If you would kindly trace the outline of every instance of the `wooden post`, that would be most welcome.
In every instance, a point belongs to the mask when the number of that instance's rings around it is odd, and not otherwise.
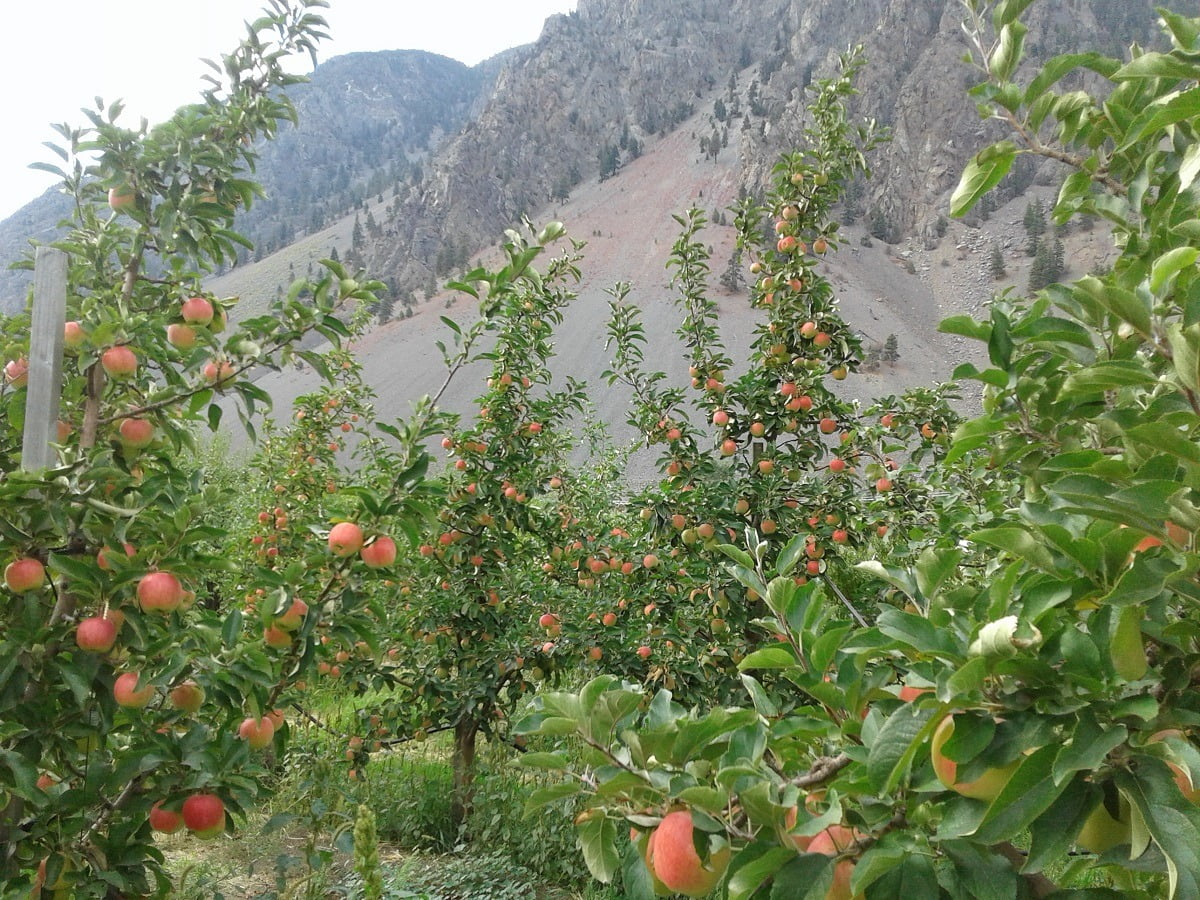
[[[45,246],[37,248],[35,260],[30,359],[22,451],[22,469],[28,471],[48,468],[55,463],[55,453],[50,443],[56,439],[61,393],[61,381],[67,281],[67,254],[60,250]]]

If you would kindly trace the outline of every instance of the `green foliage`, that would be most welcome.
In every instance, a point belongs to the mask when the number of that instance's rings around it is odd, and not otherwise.
[[[326,655],[373,641],[371,624],[380,618],[376,579],[354,558],[333,557],[324,539],[334,518],[359,520],[368,539],[409,527],[424,513],[428,408],[401,427],[382,425],[383,439],[360,442],[379,468],[352,488],[334,458],[348,430],[329,412],[349,398],[365,420],[369,413],[340,343],[361,330],[367,310],[382,284],[355,279],[330,259],[317,279],[297,282],[266,315],[230,323],[236,301],[205,295],[200,279],[246,247],[232,220],[260,191],[246,176],[255,161],[254,139],[271,137],[294,113],[280,90],[298,81],[283,68],[287,54],[312,50],[324,27],[317,0],[273,3],[235,52],[223,57],[200,103],[184,107],[162,125],[125,128],[119,104],[89,112],[87,128],[61,127],[64,186],[77,200],[71,228],[56,246],[68,255],[68,316],[80,329],[62,364],[64,433],[52,469],[25,473],[18,468],[26,389],[17,383],[0,388],[0,560],[37,560],[50,572],[44,587],[0,593],[5,629],[0,638],[0,791],[0,876],[8,889],[44,882],[81,898],[169,892],[170,886],[147,818],[155,803],[174,813],[197,793],[214,795],[226,810],[225,825],[236,826],[274,788],[273,760],[287,753],[291,729],[281,711]],[[306,445],[309,422],[288,433],[268,426],[271,444],[250,467],[235,471],[202,459],[196,433],[235,412],[252,439],[271,398],[244,373],[302,362],[328,381],[318,398],[301,399],[301,414],[321,404],[324,451]],[[27,317],[0,322],[0,345],[6,358],[31,357]],[[83,622],[119,625],[113,645],[77,646]],[[239,735],[240,724],[273,716],[266,747],[254,751]],[[115,689],[123,675],[151,691],[145,707],[123,705]],[[177,688],[202,690],[196,710],[173,696]],[[149,440],[133,440],[123,430],[130,422],[146,428]],[[142,592],[151,576],[167,586],[157,598]],[[283,627],[277,623],[298,601],[307,610]],[[301,342],[311,334],[333,347],[318,353]],[[315,480],[318,458],[334,487]],[[201,308],[186,322],[184,302]]]
[[[1195,803],[1198,651],[1196,534],[1200,529],[1200,316],[1195,287],[1200,245],[1195,194],[1197,117],[1190,98],[1200,21],[1163,13],[1173,50],[1134,53],[1128,63],[1087,54],[1056,58],[1018,85],[1028,0],[967,1],[967,30],[986,80],[973,91],[982,111],[1009,124],[1015,135],[975,156],[954,196],[954,213],[965,214],[1025,154],[1054,159],[1070,168],[1051,214],[1056,225],[1084,213],[1108,219],[1120,254],[1111,272],[1040,290],[1033,298],[997,297],[984,321],[952,318],[942,328],[984,343],[989,367],[962,365],[955,377],[982,382],[984,414],[955,428],[951,442],[920,471],[931,521],[908,526],[907,542],[864,547],[855,618],[841,612],[836,570],[797,580],[809,539],[801,530],[774,544],[748,533],[745,547],[724,546],[727,574],[764,604],[757,621],[781,640],[749,649],[738,665],[744,701],[684,709],[672,694],[602,675],[579,690],[542,693],[516,733],[583,740],[585,748],[527,757],[526,765],[568,773],[561,791],[531,798],[530,809],[569,793],[592,810],[577,819],[586,862],[600,881],[613,877],[620,822],[653,829],[670,810],[686,805],[710,849],[728,843],[736,850],[723,886],[729,897],[824,896],[836,875],[867,897],[1045,896],[1082,882],[1084,868],[1107,867],[1084,882],[1119,888],[1123,896],[1200,897],[1200,808]],[[725,365],[701,288],[689,278],[705,261],[677,252],[698,379]],[[1053,90],[1065,75],[1083,67],[1111,81],[1105,100]],[[646,377],[637,384],[660,403],[679,399]],[[637,363],[636,328],[625,322],[625,354]],[[1093,825],[1102,811],[1115,829],[1101,841]],[[692,431],[685,459],[695,458],[702,434]],[[754,294],[779,300],[774,280]],[[842,842],[826,857],[817,841]]]

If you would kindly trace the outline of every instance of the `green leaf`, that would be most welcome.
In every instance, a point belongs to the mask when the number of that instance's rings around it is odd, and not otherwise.
[[[802,533],[798,533],[791,539],[778,556],[776,564],[776,570],[780,576],[787,576],[799,561],[804,557],[806,544],[808,536]]]
[[[931,548],[923,551],[918,559],[915,572],[918,587],[926,599],[934,599],[944,582],[957,571],[958,565],[965,552],[958,549]]]
[[[969,540],[978,543],[983,543],[1005,551],[1025,561],[1038,568],[1053,574],[1058,574],[1052,556],[1042,543],[1035,539],[1032,534],[1017,526],[1005,526],[978,531],[969,536]]]
[[[1022,55],[1024,39],[1028,29],[1020,22],[1011,21],[999,30],[999,39],[988,63],[989,68],[994,79],[1005,82],[1009,80],[1020,61]],[[1033,0],[1007,0],[1011,3],[1029,3]]]
[[[1060,394],[1096,393],[1130,386],[1137,387],[1149,387],[1157,384],[1159,379],[1144,363],[1136,361],[1114,360],[1106,360],[1073,372],[1063,383]]]
[[[564,770],[568,768],[568,763],[565,757],[559,753],[545,752],[530,752],[521,755],[516,762],[520,767],[527,768],[551,770]]]
[[[729,566],[727,564],[726,568],[742,585],[753,590],[758,593],[761,597],[765,597],[767,593],[767,588],[752,568],[739,565]]]
[[[900,641],[920,653],[928,653],[952,657],[958,654],[952,638],[946,631],[938,629],[928,620],[918,615],[911,614],[895,608],[887,608],[880,614],[877,625],[881,633]]]
[[[582,785],[577,782],[566,782],[552,785],[534,790],[526,800],[524,807],[524,817],[528,818],[537,812],[543,807],[559,800],[574,796],[580,792]]]
[[[1016,21],[1035,0],[1000,0],[993,12],[993,29],[998,31]]]
[[[737,868],[729,879],[727,887],[729,900],[748,900],[766,880],[771,877],[785,864],[797,858],[795,851],[779,847],[773,847],[752,861]],[[828,864],[827,860],[820,863],[822,868]]]
[[[1200,87],[1157,100],[1142,110],[1126,132],[1125,137],[1116,152],[1120,153],[1141,142],[1153,137],[1153,143],[1157,143],[1158,132],[1181,121],[1191,120],[1200,115]]]
[[[748,570],[753,570],[755,564],[753,559],[750,554],[731,544],[719,544],[716,549],[728,557],[740,566]]]
[[[1022,872],[1040,872],[1045,866],[1057,863],[1068,854],[1080,829],[1095,806],[1092,792],[1099,796],[1099,790],[1086,784],[1081,777],[1069,781],[1062,792],[1046,811],[1033,822],[1030,829],[1031,839],[1029,854],[1023,867]]]
[[[1141,816],[1150,835],[1166,857],[1172,897],[1200,898],[1200,809],[1184,798],[1175,782],[1173,772],[1160,760],[1145,755],[1135,758],[1136,775],[1119,770],[1115,779],[1120,791]]]
[[[951,198],[951,215],[956,218],[965,215],[979,200],[985,194],[1001,181],[1011,168],[1016,156],[1017,148],[1011,141],[1003,141],[977,154],[967,165]]]
[[[1059,750],[1058,745],[1052,743],[1024,758],[998,796],[992,802],[975,836],[978,841],[992,843],[1012,839],[1022,832],[1048,808],[1065,788],[1065,783],[1056,783],[1052,775],[1053,764]]]
[[[990,323],[981,322],[968,315],[961,315],[944,318],[939,324],[938,331],[942,333],[959,335],[983,342],[987,341],[990,337],[991,327]]]
[[[742,672],[752,669],[771,669],[788,668],[796,666],[798,662],[793,651],[782,647],[767,647],[753,652],[745,657],[738,666],[738,670]]]
[[[1100,767],[1109,753],[1128,739],[1128,731],[1124,724],[1103,728],[1089,709],[1079,713],[1079,720],[1075,728],[1059,751],[1052,768],[1052,776],[1058,782],[1065,781],[1078,771],[1091,772]]]
[[[1200,249],[1193,247],[1177,247],[1157,258],[1153,264],[1150,281],[1150,288],[1153,293],[1160,294],[1168,283],[1180,272],[1195,265],[1197,259],[1200,254]],[[1200,89],[1196,92],[1200,95]]]
[[[1108,78],[1120,68],[1120,62],[1093,52],[1060,55],[1047,62],[1026,88],[1025,103],[1031,104],[1068,73],[1079,67],[1091,69]]]
[[[1200,465],[1200,447],[1186,432],[1164,421],[1135,426],[1124,431],[1124,436],[1127,441],[1141,445],[1149,450],[1168,453],[1175,456],[1188,463]]]
[[[1020,891],[1018,875],[1010,863],[998,854],[972,843],[961,841],[949,841],[942,844],[942,848],[951,861],[958,881],[955,897],[969,897],[973,900],[1012,900],[1025,895]]]
[[[1179,176],[1181,193],[1188,190],[1200,174],[1200,143],[1192,143],[1185,152],[1180,163]]]
[[[932,707],[906,703],[893,712],[883,724],[869,750],[867,761],[867,773],[873,786],[880,791],[889,791],[903,779],[920,744],[917,738],[925,732],[936,710]]]
[[[239,609],[233,608],[226,617],[222,629],[222,643],[227,650],[232,650],[236,645],[238,638],[241,633],[243,622],[243,613]]]
[[[628,900],[655,900],[653,881],[636,845],[630,844],[625,847],[621,860],[622,890]]]
[[[762,686],[756,679],[742,672],[740,678],[750,697],[755,710],[765,718],[775,718],[779,713],[778,705],[770,697]]]
[[[675,797],[690,807],[697,808],[712,814],[716,815],[727,809],[729,802],[729,793],[702,785],[698,785],[681,790]]]
[[[913,853],[906,858],[900,866],[889,869],[870,885],[865,894],[867,900],[876,900],[902,898],[930,898],[939,896],[940,891],[932,860],[927,856],[921,854]]]
[[[0,748],[0,763],[10,771],[11,779],[3,779],[16,786],[18,794],[24,797],[35,797],[37,790],[36,783],[38,776],[37,767],[24,757],[17,753],[8,749]]]
[[[1103,281],[1093,276],[1086,276],[1077,281],[1071,290],[1083,304],[1098,303],[1118,319],[1133,325],[1142,335],[1149,336],[1152,330],[1149,305],[1132,292]]]
[[[1168,328],[1167,335],[1172,352],[1174,369],[1184,387],[1193,392],[1200,392],[1200,324],[1186,326],[1174,325]]]
[[[873,560],[869,560],[856,564],[855,568],[862,570],[892,585],[909,596],[915,598],[920,596],[915,581],[906,570],[887,566],[880,562]]]
[[[854,866],[851,884],[851,888],[855,895],[861,894],[871,884],[888,871],[902,864],[909,854],[908,849],[891,842],[885,837],[872,845],[859,859]]]
[[[1200,80],[1200,66],[1164,53],[1148,52],[1124,65],[1113,74],[1113,80],[1118,81],[1146,78],[1160,78],[1188,80]]]
[[[620,858],[616,846],[617,822],[598,812],[577,825],[578,834],[586,865],[595,879],[606,884],[611,881],[620,864]]]

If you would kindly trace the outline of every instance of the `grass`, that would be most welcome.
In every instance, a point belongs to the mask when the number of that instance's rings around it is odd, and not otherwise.
[[[293,715],[286,774],[269,806],[242,827],[237,837],[204,844],[180,835],[163,841],[169,867],[182,900],[227,897],[351,898],[362,895],[353,864],[353,825],[360,802],[373,810],[386,897],[450,900],[457,898],[538,898],[544,900],[614,900],[622,894],[592,882],[576,844],[573,809],[566,804],[523,819],[524,800],[542,783],[538,774],[516,768],[511,748],[483,743],[478,750],[474,810],[461,832],[451,822],[450,734],[436,734],[424,743],[411,742],[374,754],[363,772],[353,779],[345,755],[347,735],[355,733],[360,713],[378,708],[378,696],[350,697],[330,693],[312,697],[321,726]]]

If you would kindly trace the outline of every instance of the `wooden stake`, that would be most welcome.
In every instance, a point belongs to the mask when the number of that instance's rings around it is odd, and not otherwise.
[[[37,247],[35,260],[30,359],[22,451],[22,470],[32,471],[51,467],[55,462],[55,452],[50,443],[57,439],[57,423],[59,419],[67,276],[67,253],[51,247]]]

